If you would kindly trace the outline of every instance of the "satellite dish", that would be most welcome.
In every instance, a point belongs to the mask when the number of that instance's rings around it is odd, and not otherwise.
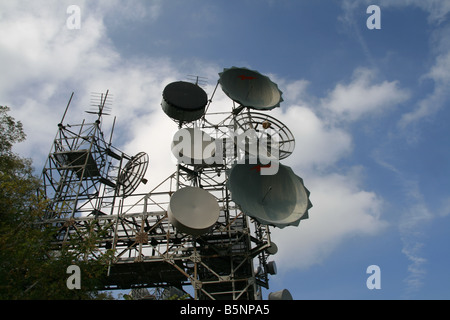
[[[270,293],[269,292],[268,299],[271,300],[293,300],[293,298],[290,292],[286,289],[282,289],[282,290]]]
[[[148,183],[144,176],[148,167],[149,159],[148,154],[144,152],[140,152],[129,160],[119,175],[118,181],[122,189],[123,196],[127,196],[133,193],[141,182]]]
[[[173,82],[167,85],[163,91],[163,99],[161,105],[164,112],[173,119],[183,122],[188,122],[196,120],[200,118],[204,115],[207,102],[207,94],[201,87],[189,82],[179,81],[177,82]]]
[[[194,236],[199,236],[210,231],[219,218],[220,209],[215,197],[206,190],[196,187],[185,187],[178,190],[171,196],[168,211],[169,222],[180,232]]]
[[[182,163],[194,165],[213,164],[216,148],[215,140],[202,130],[195,128],[182,128],[175,133],[171,146],[171,150],[175,157]]]
[[[309,197],[309,192],[303,184],[303,180],[295,174],[290,167],[280,164],[277,173],[272,175],[261,175],[261,164],[244,164],[235,164],[229,172],[228,181],[228,186],[231,192],[232,200],[239,205],[242,211],[246,214],[254,218],[262,224],[283,228],[287,226],[298,226],[300,220],[308,218],[308,209],[312,207]]]
[[[267,76],[263,75],[256,71],[244,68],[231,67],[233,68],[225,68],[223,72],[219,73],[219,82],[225,94],[234,101],[245,107],[247,107],[262,110],[270,110],[276,107],[279,107],[282,100],[282,92],[279,90],[277,85],[270,80]]]
[[[262,113],[248,111],[248,112],[241,113],[234,118],[234,129],[237,136],[237,144],[239,148],[247,153],[251,158],[262,158],[272,161],[276,161],[284,159],[291,155],[295,147],[295,139],[292,133],[287,126],[275,118]],[[249,138],[245,141],[243,140]]]
[[[267,253],[271,255],[273,255],[277,253],[278,252],[278,248],[276,244],[273,242],[271,242],[271,244],[266,250]]]

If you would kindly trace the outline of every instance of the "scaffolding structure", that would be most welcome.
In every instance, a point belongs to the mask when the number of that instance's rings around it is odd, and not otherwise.
[[[143,152],[132,157],[112,146],[113,124],[110,136],[106,138],[102,130],[103,118],[110,102],[108,93],[96,95],[98,111],[90,112],[97,116],[95,121],[76,124],[63,123],[71,98],[67,106],[42,173],[45,197],[50,201],[44,223],[56,226],[59,230],[54,242],[56,248],[79,244],[94,234],[98,239],[96,246],[99,252],[113,251],[113,257],[109,262],[102,289],[177,288],[181,290],[186,286],[192,286],[195,300],[251,300],[262,299],[261,288],[269,288],[269,275],[277,272],[270,258],[271,239],[269,227],[244,214],[232,200],[227,184],[227,173],[239,155],[228,133],[236,127],[235,119],[238,113],[234,107],[231,113],[207,113],[199,120],[187,123],[176,123],[181,127],[198,127],[207,132],[218,141],[223,141],[223,159],[221,163],[194,165],[178,163],[176,171],[149,192],[135,193],[138,184],[145,183],[145,173],[148,163],[148,156]],[[199,187],[211,193],[216,199],[220,209],[219,219],[210,232],[198,237],[178,232],[168,219],[168,206],[172,195],[179,189],[186,186]],[[215,123],[211,123],[210,116],[222,119]],[[91,254],[88,259],[97,259],[96,254]]]

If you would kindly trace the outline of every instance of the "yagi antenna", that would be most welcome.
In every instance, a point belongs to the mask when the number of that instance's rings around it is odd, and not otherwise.
[[[194,83],[194,84],[199,86],[202,87],[206,86],[208,82],[207,79],[209,78],[193,75],[187,75],[187,80],[190,82]]]
[[[94,93],[92,94],[91,101],[91,106],[97,107],[99,111],[85,111],[86,113],[93,114],[97,114],[99,118],[100,119],[102,115],[110,115],[110,113],[105,113],[105,111],[110,112],[112,108],[110,106],[113,104],[108,99],[109,90],[107,90],[105,94],[101,93],[102,94]]]

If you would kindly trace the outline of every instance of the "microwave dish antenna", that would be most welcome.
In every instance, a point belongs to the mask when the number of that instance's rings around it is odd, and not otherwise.
[[[297,176],[290,167],[280,164],[277,173],[272,175],[262,175],[260,171],[261,165],[245,163],[246,164],[235,164],[229,173],[228,182],[228,186],[231,192],[231,196],[233,201],[238,204],[244,213],[254,218],[262,224],[282,228],[289,226],[298,226],[301,220],[308,218],[308,211],[312,206],[309,197],[309,192],[303,183],[303,179]]]
[[[248,111],[238,114],[234,120],[234,129],[238,139],[238,147],[246,152],[251,157],[255,158],[260,157],[273,161],[274,156],[278,161],[284,159],[291,155],[295,147],[295,139],[292,133],[287,126],[275,118],[262,113]],[[248,138],[248,141],[242,141],[244,138]]]
[[[201,188],[188,186],[178,190],[171,196],[168,211],[169,222],[180,232],[194,236],[199,236],[210,231],[218,220],[219,219],[220,209],[215,197],[207,191]]]
[[[140,152],[134,156],[127,162],[119,176],[119,184],[121,185],[121,189],[124,196],[128,196],[132,194],[137,188],[141,182],[145,184],[148,182],[144,177],[148,167],[149,159],[148,154],[144,152]]]
[[[152,189],[141,192],[149,164],[149,156],[144,151],[131,156],[113,147],[112,140],[115,123],[114,117],[109,140],[105,138],[101,123],[102,117],[111,111],[111,94],[93,94],[91,115],[98,116],[94,122],[63,123],[73,96],[70,97],[42,173],[42,196],[50,201],[41,225],[56,227],[57,233],[52,241],[55,250],[75,248],[92,236],[99,237],[95,244],[100,253],[112,252],[110,259],[104,260],[107,271],[102,278],[101,290],[143,288],[166,288],[167,296],[184,294],[170,289],[192,285],[195,300],[257,300],[262,298],[262,288],[269,289],[269,277],[277,273],[275,261],[270,261],[279,249],[272,240],[271,227],[297,226],[301,220],[308,218],[308,209],[312,207],[307,190],[301,178],[295,175],[292,169],[279,163],[294,151],[294,136],[284,124],[263,112],[280,106],[282,93],[270,79],[256,71],[245,68],[231,67],[222,71],[210,98],[204,91],[204,78],[195,77],[194,82],[178,81],[167,84],[162,93],[161,108],[177,125],[177,131],[172,140],[172,153],[177,159],[176,170]],[[219,85],[232,101],[233,109],[207,112]],[[286,291],[271,294],[271,300],[291,298]],[[145,291],[139,292],[138,297],[157,298]],[[87,254],[84,259],[100,259],[101,255]]]
[[[219,82],[225,94],[234,101],[240,104],[241,106],[260,110],[270,110],[279,106],[282,101],[282,93],[279,89],[276,83],[272,82],[270,78],[256,71],[245,68],[232,67],[230,68],[225,68],[223,72],[219,73]]]
[[[205,114],[205,110],[208,100],[206,92],[198,85],[184,81],[177,81],[169,84],[164,88],[162,96],[163,96],[161,105],[164,112],[171,118],[180,122],[191,122],[200,119]]]
[[[293,300],[293,298],[289,290],[285,289],[283,289],[278,291],[269,293],[268,298],[268,300]]]

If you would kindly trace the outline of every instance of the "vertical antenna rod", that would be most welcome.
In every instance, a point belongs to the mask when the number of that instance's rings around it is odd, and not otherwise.
[[[60,124],[62,124],[67,112],[72,99],[74,94],[74,92],[72,92],[72,93],[69,100],[64,113],[62,118]]]

